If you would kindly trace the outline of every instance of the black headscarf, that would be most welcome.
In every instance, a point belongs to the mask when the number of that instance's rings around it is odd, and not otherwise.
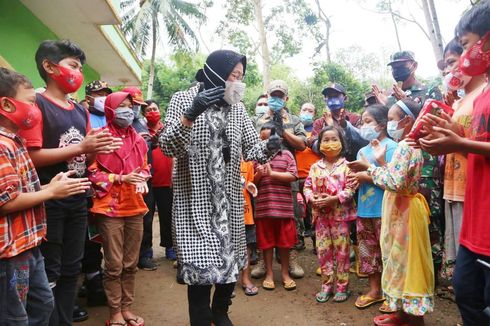
[[[240,62],[243,64],[244,74],[246,69],[246,56],[240,54],[230,50],[218,50],[213,52],[209,55],[203,68],[198,70],[195,77],[198,82],[204,83],[204,88],[208,89],[218,86],[225,87],[224,79],[226,81],[236,65]],[[217,74],[224,80],[222,80],[215,74]]]

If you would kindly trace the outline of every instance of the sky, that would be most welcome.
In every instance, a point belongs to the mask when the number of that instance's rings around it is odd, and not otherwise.
[[[389,15],[380,14],[375,12],[377,0],[321,0],[322,7],[330,18],[332,24],[330,42],[331,51],[335,54],[337,50],[355,45],[361,47],[363,51],[376,54],[380,62],[388,62],[390,54],[398,50],[394,29]],[[408,22],[400,22],[398,26],[402,49],[413,51],[418,62],[418,75],[428,78],[438,75],[435,57],[430,42],[415,24]],[[454,34],[454,28],[462,14],[470,5],[470,0],[434,0],[438,16],[442,36],[445,44],[451,40]],[[207,11],[208,22],[200,27],[200,34],[203,41],[211,51],[223,48],[233,48],[214,33],[220,21],[213,17],[224,17],[223,0],[214,0],[214,6]],[[298,55],[285,59],[284,63],[290,66],[300,79],[305,79],[312,75],[312,63],[316,58],[312,58],[315,41],[306,38],[303,42],[303,49]],[[411,15],[425,27],[425,19],[417,0],[392,0],[395,7],[399,7],[401,13],[407,16]],[[273,6],[282,0],[263,0],[266,5],[264,11]],[[167,56],[169,50],[161,50],[165,47],[159,47],[158,56],[163,57]],[[306,0],[313,8],[317,8],[313,0]],[[201,46],[201,51],[206,51],[204,46]]]

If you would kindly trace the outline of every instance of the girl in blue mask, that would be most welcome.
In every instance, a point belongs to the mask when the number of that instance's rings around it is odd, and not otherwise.
[[[359,189],[358,198],[358,217],[356,223],[358,245],[356,254],[358,270],[358,273],[368,275],[370,288],[369,292],[357,298],[355,306],[360,309],[366,308],[376,303],[384,301],[381,289],[381,278],[382,266],[380,242],[381,220],[381,212],[384,189],[373,184],[371,178],[361,179],[362,183]],[[382,105],[376,104],[366,108],[361,117],[362,121],[362,125],[360,129],[360,133],[363,138],[369,141],[369,144],[362,148],[357,155],[357,159],[364,159],[374,166],[384,166],[390,161],[397,146],[396,142],[387,137],[386,127],[388,120],[388,108]]]
[[[424,160],[421,150],[410,147],[405,139],[409,133],[420,110],[418,104],[411,100],[404,99],[391,107],[388,113],[388,134],[399,141],[398,145],[393,154],[392,161],[383,166],[378,166],[364,160],[360,160],[350,163],[349,167],[356,171],[368,171],[364,176],[371,178],[374,184],[385,189],[382,204],[380,242],[383,264],[383,271],[381,281],[382,289],[385,298],[384,311],[393,313],[378,316],[374,318],[374,325],[424,325],[423,316],[433,311],[434,301],[434,268],[432,260],[430,239],[428,227],[430,211],[425,197],[420,192],[419,183],[421,179]]]

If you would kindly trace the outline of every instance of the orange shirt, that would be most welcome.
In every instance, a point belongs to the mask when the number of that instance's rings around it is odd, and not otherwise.
[[[246,225],[254,225],[253,214],[253,209],[251,201],[251,195],[247,190],[245,186],[249,183],[253,183],[254,175],[254,169],[252,161],[247,162],[242,160],[240,167],[242,185],[243,189],[244,200],[244,219]]]
[[[141,193],[136,193],[136,185],[125,183],[120,184],[115,181],[116,175],[108,172],[101,168],[96,161],[89,167],[89,178],[92,183],[95,190],[95,195],[93,199],[93,206],[89,211],[95,214],[102,214],[111,217],[127,217],[145,214],[148,210]],[[149,174],[149,169],[145,158],[143,171],[145,171]]]
[[[296,154],[296,159],[298,172],[298,176],[300,179],[304,179],[308,177],[310,169],[312,165],[320,160],[321,158],[319,155],[314,152],[313,152],[311,148],[307,147],[304,151],[296,151],[295,156]]]

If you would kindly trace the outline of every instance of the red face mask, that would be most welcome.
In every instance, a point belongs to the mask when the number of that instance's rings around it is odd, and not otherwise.
[[[160,112],[158,111],[152,111],[146,114],[146,118],[148,122],[148,124],[153,125],[155,125],[160,121],[161,117]]]
[[[72,93],[78,90],[82,84],[84,78],[82,73],[77,69],[72,69],[56,64],[55,65],[58,69],[59,73],[58,75],[54,73],[50,74],[50,76],[62,90],[66,94]]]
[[[42,115],[39,109],[36,104],[31,104],[16,100],[12,98],[6,97],[1,97],[0,100],[7,99],[16,109],[12,112],[7,112],[4,110],[0,110],[0,114],[11,121],[18,126],[19,129],[27,130],[32,128],[38,124],[42,120]]]
[[[470,76],[477,76],[485,73],[490,67],[490,50],[486,52],[483,52],[483,48],[486,43],[490,38],[490,31],[476,43],[461,56],[459,66],[463,74]]]

